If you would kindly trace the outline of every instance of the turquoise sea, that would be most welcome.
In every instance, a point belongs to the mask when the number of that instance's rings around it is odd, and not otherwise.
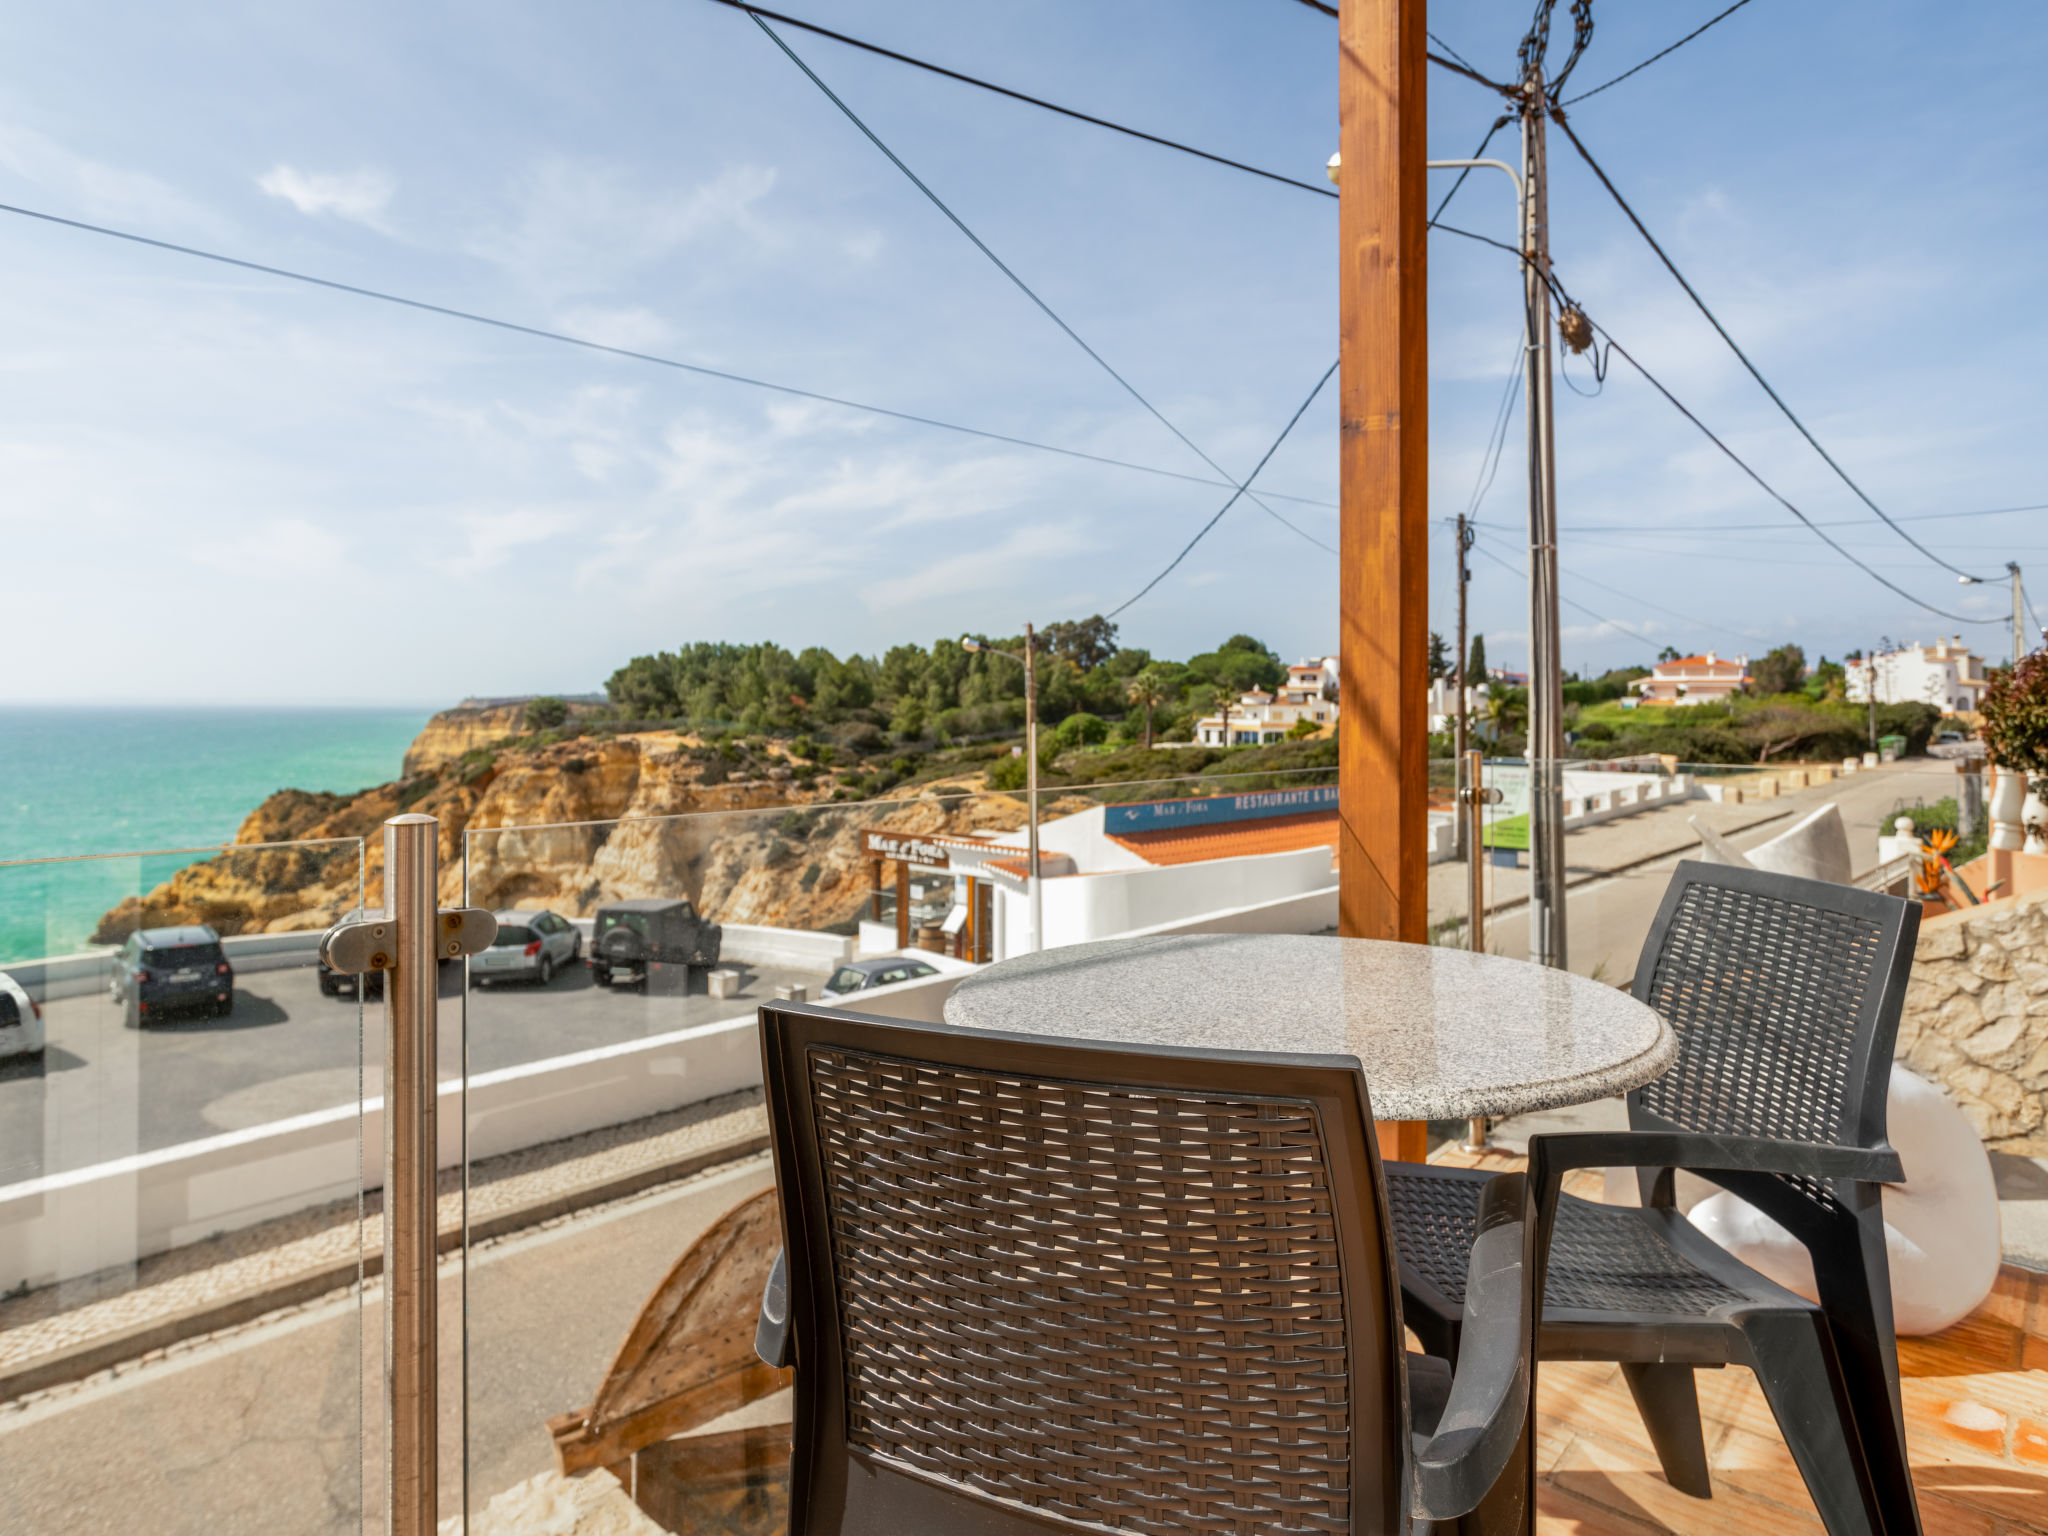
[[[429,717],[429,710],[176,708],[63,708],[0,706],[0,962],[78,951],[100,915],[126,896],[146,891],[206,853],[157,853],[229,842],[248,813],[280,787],[349,792],[398,777],[403,752]],[[20,864],[55,857],[67,863]],[[124,855],[83,861],[78,855]]]

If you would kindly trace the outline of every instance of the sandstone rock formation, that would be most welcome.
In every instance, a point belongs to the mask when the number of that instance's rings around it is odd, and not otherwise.
[[[869,893],[859,834],[868,827],[928,833],[1013,829],[1025,819],[1021,798],[983,794],[979,775],[906,792],[897,799],[854,805],[829,804],[839,785],[829,773],[799,784],[786,763],[753,777],[733,777],[693,738],[666,732],[576,739],[531,751],[501,751],[485,764],[455,760],[351,796],[288,790],[270,796],[247,818],[228,852],[184,869],[144,896],[130,898],[101,918],[92,941],[117,944],[138,927],[201,921],[228,935],[325,928],[354,906],[381,904],[382,822],[402,810],[434,815],[441,823],[442,901],[462,902],[466,859],[469,902],[490,907],[548,906],[568,916],[588,915],[607,899],[653,895],[686,897],[717,920],[819,929],[854,921]]]

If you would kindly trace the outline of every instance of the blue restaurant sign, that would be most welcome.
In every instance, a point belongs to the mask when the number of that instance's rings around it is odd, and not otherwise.
[[[1322,786],[1106,806],[1104,832],[1113,835],[1209,826],[1271,817],[1335,811],[1339,803],[1337,786]]]

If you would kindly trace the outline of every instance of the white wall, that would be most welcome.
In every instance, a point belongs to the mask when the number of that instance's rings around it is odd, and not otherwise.
[[[1321,889],[1331,884],[1332,849],[1317,848],[1161,867],[1147,866],[1045,880],[1043,900],[1046,928],[1043,948],[1080,943],[1287,898]],[[1025,895],[1000,884],[995,890],[997,959],[1029,949],[1029,901]]]

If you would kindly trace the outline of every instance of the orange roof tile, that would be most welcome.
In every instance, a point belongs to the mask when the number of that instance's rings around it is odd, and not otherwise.
[[[1190,827],[1110,836],[1112,841],[1159,867],[1226,858],[1294,851],[1321,846],[1336,847],[1339,817],[1332,809],[1207,827]]]

